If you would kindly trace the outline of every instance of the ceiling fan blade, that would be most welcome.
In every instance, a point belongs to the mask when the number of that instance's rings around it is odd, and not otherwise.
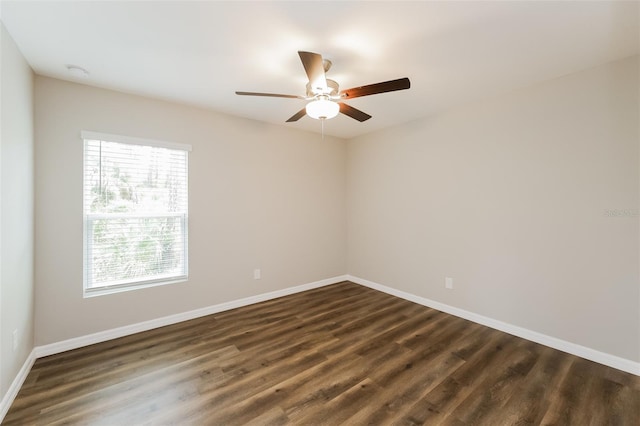
[[[326,94],[327,89],[327,85],[323,62],[322,55],[315,53],[302,51],[298,51],[299,55],[308,77],[309,78],[310,86],[313,92],[319,91]]]
[[[293,122],[297,121],[301,118],[306,115],[306,108],[303,108],[287,120],[285,121],[288,122]]]
[[[284,98],[305,99],[303,96],[290,95],[282,94],[264,93],[256,92],[249,92],[237,91],[235,92],[237,95],[250,96],[275,97]]]
[[[367,114],[362,111],[348,105],[344,103],[339,103],[340,108],[340,112],[360,122],[366,121],[372,117],[371,115]]]
[[[365,96],[382,93],[400,90],[409,89],[410,87],[410,80],[407,78],[398,79],[369,85],[367,85],[353,88],[341,91],[340,94],[343,98],[348,99]]]

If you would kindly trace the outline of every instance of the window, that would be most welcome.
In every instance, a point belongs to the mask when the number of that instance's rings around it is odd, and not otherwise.
[[[84,149],[84,188],[83,192],[84,226],[84,295],[90,296],[181,281],[188,277],[188,153],[192,147],[186,145],[83,131]]]

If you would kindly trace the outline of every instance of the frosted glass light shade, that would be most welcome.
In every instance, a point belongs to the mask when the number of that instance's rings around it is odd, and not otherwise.
[[[306,109],[307,115],[315,119],[330,119],[334,117],[338,114],[339,110],[339,105],[335,102],[324,99],[320,99],[311,102],[307,104]]]

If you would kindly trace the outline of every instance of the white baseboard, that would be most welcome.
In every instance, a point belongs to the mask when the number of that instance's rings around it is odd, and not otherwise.
[[[7,391],[0,403],[0,423],[2,422],[19,391],[27,377],[36,359],[35,350],[32,350]]]
[[[347,276],[343,275],[271,292],[206,307],[190,311],[112,329],[37,347],[34,350],[37,358],[43,357],[78,348],[149,330],[201,317],[241,307],[281,297],[337,283],[348,280]]]
[[[35,347],[28,357],[0,403],[0,423],[3,420],[33,365],[36,359],[42,357],[137,333],[257,303],[321,287],[345,281],[349,281],[447,313],[556,349],[623,371],[640,376],[640,363],[605,353],[487,317],[366,280],[355,276],[345,275],[314,282],[198,309],[96,333],[46,345]]]
[[[556,338],[537,332],[497,320],[422,297],[357,277],[348,275],[348,280],[355,283],[425,306],[513,335],[586,359],[623,371],[640,376],[640,363],[606,353],[590,348]]]
[[[32,351],[0,403],[0,424],[4,418],[37,358],[43,357],[133,334],[225,311],[277,298],[329,285],[348,280],[347,276],[343,275],[297,286],[206,307],[186,312],[104,331],[41,346],[36,346]]]

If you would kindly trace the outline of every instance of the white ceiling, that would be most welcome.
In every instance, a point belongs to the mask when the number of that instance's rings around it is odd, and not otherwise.
[[[186,103],[238,116],[319,132],[321,123],[308,117],[290,125],[284,121],[304,106],[304,100],[236,96],[236,90],[305,95],[306,76],[296,51],[301,50],[317,52],[334,62],[328,77],[338,81],[342,89],[408,76],[413,86],[408,90],[353,99],[349,104],[374,116],[364,124],[342,115],[325,123],[326,134],[348,138],[426,116],[460,104],[639,53],[639,2],[487,2],[362,2],[354,1],[326,2],[100,1],[1,1],[0,17],[34,71],[38,74],[116,90]],[[87,79],[75,79],[66,70],[67,63],[84,67],[91,73]]]

